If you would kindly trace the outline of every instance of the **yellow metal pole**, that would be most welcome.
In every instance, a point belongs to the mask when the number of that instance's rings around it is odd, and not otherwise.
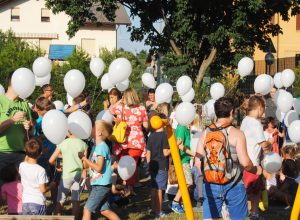
[[[162,121],[162,119],[158,116],[153,116],[150,120],[151,127],[155,129],[158,129],[162,127],[162,126],[166,126],[166,130],[172,158],[173,160],[174,165],[176,174],[178,180],[179,190],[180,190],[182,195],[182,199],[184,206],[186,217],[187,220],[194,220],[194,215],[191,202],[189,193],[187,187],[183,170],[179,153],[179,148],[178,148],[176,139],[172,128],[168,122],[166,120]]]
[[[292,210],[290,219],[293,220],[298,220],[300,209],[300,183],[299,183],[296,196],[294,202],[293,208]]]

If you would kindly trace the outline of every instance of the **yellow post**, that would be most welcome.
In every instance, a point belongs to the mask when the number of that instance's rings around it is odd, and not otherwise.
[[[290,219],[293,220],[298,220],[298,218],[300,210],[300,183],[299,183],[296,196],[294,202],[293,208],[292,210]]]
[[[182,166],[176,139],[172,128],[169,123],[165,122],[162,122],[161,118],[158,116],[153,116],[150,121],[151,125],[154,129],[157,129],[165,125],[166,125],[166,130],[168,138],[168,142],[170,147],[171,154],[173,161],[177,178],[178,179],[179,191],[180,189],[182,195],[182,199],[184,206],[186,216],[187,220],[194,220],[194,215],[190,198],[189,191],[188,191]]]

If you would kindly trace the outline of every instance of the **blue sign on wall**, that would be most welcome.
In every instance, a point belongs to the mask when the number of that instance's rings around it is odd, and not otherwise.
[[[76,46],[74,45],[50,45],[49,54],[49,59],[54,60],[64,60],[72,54],[72,53],[76,48]]]

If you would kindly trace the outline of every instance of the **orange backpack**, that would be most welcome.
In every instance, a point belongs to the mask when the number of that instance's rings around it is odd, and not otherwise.
[[[235,176],[237,172],[237,167],[231,156],[228,138],[227,128],[233,125],[229,124],[225,124],[219,127],[213,124],[206,128],[206,135],[204,143],[204,149],[207,155],[203,159],[203,170],[205,181],[209,183],[219,184],[223,185],[231,181]]]

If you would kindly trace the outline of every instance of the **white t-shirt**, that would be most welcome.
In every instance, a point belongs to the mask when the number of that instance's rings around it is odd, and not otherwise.
[[[26,162],[22,162],[19,167],[19,172],[21,177],[21,181],[23,188],[22,202],[25,203],[34,203],[42,205],[45,205],[46,199],[46,197],[40,191],[39,185],[42,184],[48,183],[48,179],[44,168],[37,164],[31,164]]]
[[[243,120],[240,128],[244,133],[246,138],[248,154],[253,164],[256,166],[260,164],[261,146],[258,144],[260,143],[264,141],[265,141],[264,131],[262,125],[260,121],[253,117],[246,116]]]

